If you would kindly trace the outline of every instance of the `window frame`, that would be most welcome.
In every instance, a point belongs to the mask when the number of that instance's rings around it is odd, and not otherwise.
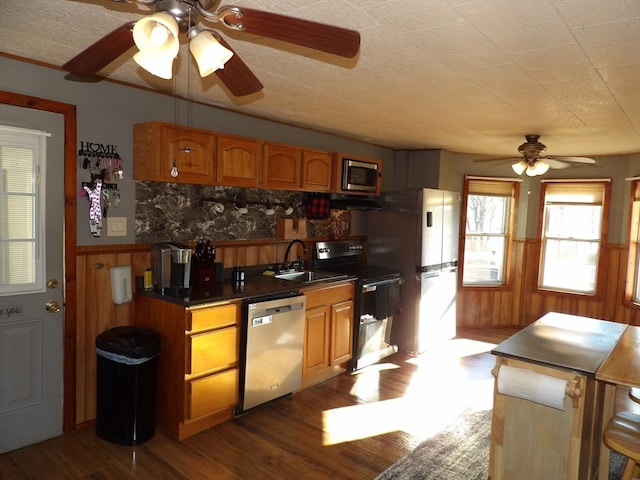
[[[9,285],[0,285],[0,297],[45,292],[45,269],[46,265],[45,250],[45,221],[46,217],[45,186],[41,181],[45,174],[46,156],[46,138],[51,135],[46,132],[4,125],[0,125],[0,146],[23,149],[29,149],[33,151],[33,161],[34,171],[33,184],[34,206],[34,264],[35,276],[34,283]]]
[[[515,266],[512,260],[512,254],[518,204],[520,192],[521,179],[494,177],[465,176],[464,181],[462,206],[461,211],[461,222],[460,265],[458,279],[458,285],[460,289],[468,289],[476,291],[481,289],[500,290],[510,290],[513,285],[514,274],[513,270]],[[502,282],[469,284],[464,284],[465,255],[467,235],[466,230],[468,203],[469,195],[478,195],[471,186],[473,181],[482,182],[489,186],[492,182],[496,182],[496,193],[504,189],[505,182],[510,184],[511,192],[509,199],[509,210],[506,215],[506,228],[503,264],[504,278]],[[507,197],[497,193],[493,196]]]
[[[629,248],[628,247],[627,266],[625,275],[626,279],[623,299],[623,303],[627,306],[634,307],[640,307],[640,177],[627,179],[631,181],[629,202],[627,235]]]
[[[535,292],[562,296],[583,297],[597,299],[601,298],[604,290],[604,275],[606,275],[605,266],[606,259],[604,253],[608,235],[608,229],[611,189],[611,179],[541,179],[540,204],[539,208],[537,242],[538,246],[538,269],[535,287]],[[597,242],[598,246],[598,258],[595,264],[596,271],[595,280],[595,287],[593,293],[576,290],[542,286],[543,268],[545,249],[545,218],[547,202],[547,191],[550,184],[556,185],[561,184],[571,185],[584,184],[598,184],[603,187],[602,198],[602,214],[600,230],[600,236]]]

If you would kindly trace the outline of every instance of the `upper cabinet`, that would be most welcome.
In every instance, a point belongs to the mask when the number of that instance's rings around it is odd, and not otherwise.
[[[290,190],[299,190],[301,187],[300,181],[301,163],[301,149],[297,147],[269,143],[265,143],[263,153],[263,179],[262,186],[266,188]]]
[[[327,152],[306,149],[302,151],[302,189],[306,191],[317,192],[330,192],[332,189],[332,167],[333,163],[331,153]]]
[[[246,187],[258,187],[260,184],[260,166],[261,168],[260,143],[256,140],[242,137],[226,136],[218,136],[217,161],[217,168],[216,183],[220,185]]]
[[[133,146],[134,159],[133,170],[135,180],[217,185],[250,188],[259,188],[311,192],[327,192],[374,195],[380,193],[380,160],[346,155],[282,144],[273,143],[245,137],[236,136],[161,122],[150,122],[134,125]],[[346,157],[376,168],[373,187],[366,190],[343,189],[343,161]],[[352,180],[372,182],[371,175],[356,162],[350,176]]]
[[[263,178],[262,187],[267,188],[316,192],[330,192],[332,183],[332,157],[331,153],[286,145],[265,143],[263,154]]]
[[[207,131],[157,122],[134,125],[133,147],[134,155],[133,170],[135,180],[164,181],[199,184],[211,184],[214,180],[215,154],[216,136],[212,133]]]

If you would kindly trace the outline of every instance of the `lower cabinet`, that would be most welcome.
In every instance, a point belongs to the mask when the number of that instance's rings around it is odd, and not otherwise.
[[[354,311],[353,306],[354,282],[349,282],[323,287],[305,290],[306,302],[306,316],[302,384],[303,389],[333,376],[346,371],[346,362],[352,358],[353,320]]]
[[[240,303],[224,303],[202,307],[186,308],[163,300],[141,295],[136,295],[136,324],[156,331],[162,335],[162,347],[159,359],[159,368],[157,410],[157,427],[181,440],[231,418],[234,406],[238,404],[239,384],[239,325],[241,310]]]

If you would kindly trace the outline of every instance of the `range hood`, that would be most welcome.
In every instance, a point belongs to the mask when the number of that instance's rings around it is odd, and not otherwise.
[[[371,196],[364,196],[340,194],[330,194],[330,209],[347,210],[381,210],[382,208],[380,204],[376,202],[375,197]]]

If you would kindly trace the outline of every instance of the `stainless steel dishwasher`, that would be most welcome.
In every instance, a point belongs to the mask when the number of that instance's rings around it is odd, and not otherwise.
[[[241,382],[241,403],[236,411],[237,414],[270,401],[290,394],[301,386],[305,315],[305,296],[293,291],[292,294],[252,299],[244,301],[243,332],[243,356]]]

